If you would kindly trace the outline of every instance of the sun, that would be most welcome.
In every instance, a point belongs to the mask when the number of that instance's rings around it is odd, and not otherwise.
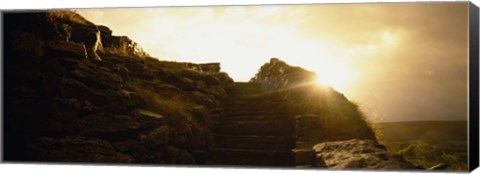
[[[346,92],[347,89],[354,79],[354,75],[351,70],[347,68],[335,67],[331,67],[329,68],[325,68],[321,70],[316,71],[317,77],[315,80],[315,83],[321,86],[325,87],[329,86],[341,92]]]

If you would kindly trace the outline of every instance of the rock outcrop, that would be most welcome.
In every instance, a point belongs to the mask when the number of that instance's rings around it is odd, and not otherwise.
[[[358,106],[351,102],[342,94],[329,87],[320,86],[315,84],[316,74],[298,67],[292,66],[276,58],[272,58],[270,61],[262,66],[259,71],[249,82],[261,83],[264,90],[275,91],[279,91],[284,98],[285,106],[290,114],[296,121],[296,133],[297,139],[296,148],[304,148],[309,149],[315,144],[328,141],[334,141],[354,139],[369,139],[375,141],[377,140],[372,129],[359,109]]]
[[[397,169],[418,169],[417,167],[406,161],[400,156],[393,156],[388,153],[385,147],[371,140],[363,140],[351,139],[353,140],[325,142],[315,145],[313,148],[315,155],[315,163],[317,167],[325,167],[331,169],[387,169],[392,170]]]
[[[4,83],[4,126],[4,160],[9,161],[101,162],[106,163],[200,164],[204,162],[212,137],[211,130],[218,116],[223,114],[223,101],[226,97],[226,90],[233,85],[233,81],[226,73],[221,72],[219,63],[199,64],[160,61],[150,57],[134,42],[127,37],[111,35],[112,31],[108,27],[95,25],[74,12],[68,11],[51,11],[32,13],[5,13],[4,18]]]

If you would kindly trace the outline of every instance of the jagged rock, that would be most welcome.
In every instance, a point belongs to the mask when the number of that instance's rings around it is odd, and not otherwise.
[[[83,64],[78,64],[78,66],[70,72],[72,76],[73,76],[86,84],[105,89],[119,89],[121,84],[123,84],[124,81],[122,77],[117,74],[112,70],[105,67],[101,68],[91,63],[85,62],[81,63]]]
[[[102,45],[106,45],[105,46],[113,44],[111,42],[112,33],[113,31],[109,28],[106,26],[101,25],[97,25],[97,27],[101,34],[100,33]]]
[[[314,153],[315,151],[317,161],[324,161],[327,168],[334,169],[415,169],[414,165],[402,159],[390,156],[383,145],[378,144],[371,140],[363,140],[351,139],[353,140],[343,141],[326,142],[318,144],[313,147]]]
[[[115,115],[107,113],[98,113],[100,114],[95,114],[87,116],[83,118],[78,122],[79,130],[83,133],[91,136],[100,137],[111,140],[125,139],[128,137],[134,136],[134,130],[138,129],[142,126],[129,116],[125,115]]]
[[[37,161],[71,162],[92,162],[115,163],[130,163],[135,161],[132,156],[116,151],[114,147],[111,144],[104,140],[93,138],[89,138],[81,136],[70,136],[63,138],[51,138],[47,137],[35,139],[32,143],[29,144],[25,153],[28,160]]]
[[[204,64],[199,64],[199,66],[202,72],[205,72],[216,73],[220,72],[220,63],[208,63]]]
[[[72,41],[85,44],[86,49],[88,58],[97,60],[101,60],[100,56],[97,53],[98,50],[102,50],[103,48],[100,36],[101,33],[96,26],[92,24],[90,25],[84,25],[86,24],[80,25],[77,24],[72,26],[71,37]]]
[[[250,82],[261,83],[264,90],[274,90],[296,86],[306,83],[310,82],[316,78],[315,73],[306,70],[298,67],[291,66],[282,61],[277,58],[271,58],[269,63],[264,64],[260,69],[258,73],[250,80]]]
[[[136,56],[141,57],[145,57],[149,56],[136,42],[132,41],[129,37],[125,36],[112,36],[110,37],[105,37],[106,41],[105,40],[106,44],[104,44],[104,48],[106,52],[115,53],[125,55]]]
[[[66,56],[74,58],[82,59],[86,59],[87,58],[87,54],[86,50],[85,45],[81,43],[69,42],[57,40],[56,41],[52,41],[47,44],[47,47],[50,55],[55,56]]]

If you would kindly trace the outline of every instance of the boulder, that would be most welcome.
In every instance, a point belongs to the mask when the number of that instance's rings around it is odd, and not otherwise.
[[[318,144],[313,147],[316,156],[316,160],[321,162],[324,161],[327,168],[334,169],[392,169],[396,170],[401,169],[415,169],[416,167],[403,159],[389,155],[385,147],[371,140],[365,140],[351,139],[353,140],[326,142]]]

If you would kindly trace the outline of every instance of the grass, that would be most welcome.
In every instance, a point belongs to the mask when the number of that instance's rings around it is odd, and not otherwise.
[[[440,163],[445,163],[450,165],[449,170],[467,170],[467,154],[466,121],[419,121],[417,122],[407,122],[385,123],[380,123],[377,125],[382,134],[379,138],[382,144],[384,144],[391,153],[402,155],[409,161],[422,166],[428,168]]]
[[[49,11],[47,12],[47,16],[50,21],[60,21],[64,22],[69,21],[80,24],[93,24],[80,15],[74,10],[52,10],[54,11]]]
[[[191,114],[186,109],[192,107],[192,104],[185,101],[183,101],[180,91],[177,93],[171,93],[171,91],[163,91],[166,93],[162,93],[153,89],[156,87],[152,85],[156,84],[142,79],[136,78],[130,78],[126,83],[126,88],[135,92],[142,98],[146,101],[147,105],[147,109],[158,113],[164,115],[169,116],[166,118],[177,117],[182,118],[187,120],[191,120],[192,118]]]

